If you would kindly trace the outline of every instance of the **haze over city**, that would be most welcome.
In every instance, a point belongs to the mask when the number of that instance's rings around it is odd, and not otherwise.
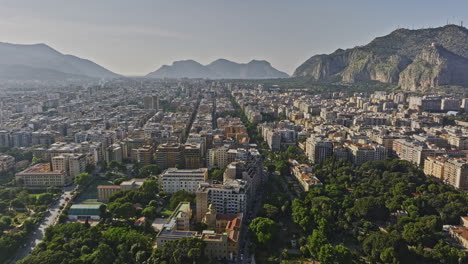
[[[144,0],[140,1],[104,0],[100,1],[2,0],[0,4],[0,41],[22,44],[27,43],[45,43],[62,52],[89,59],[117,73],[125,75],[144,75],[176,60],[193,59],[205,65],[219,58],[245,63],[253,59],[267,60],[278,69],[290,74],[307,58],[313,55],[332,52],[338,48],[349,48],[369,42],[376,36],[385,35],[399,27],[414,28],[443,26],[448,22],[458,24],[463,20],[468,21],[468,2],[464,1],[415,1],[308,1],[304,0],[290,1],[267,0],[247,1],[208,0],[192,1],[160,1]]]

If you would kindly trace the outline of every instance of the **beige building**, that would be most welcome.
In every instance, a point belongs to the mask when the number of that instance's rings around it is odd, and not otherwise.
[[[243,215],[242,213],[236,214],[217,214],[216,209],[213,205],[210,205],[206,214],[202,220],[211,231],[203,231],[202,238],[207,244],[207,248],[205,252],[206,255],[212,258],[238,259],[239,239],[242,223]]]
[[[403,160],[409,161],[420,167],[424,167],[425,158],[431,156],[435,156],[446,153],[445,151],[437,149],[431,149],[424,143],[409,140],[405,139],[396,139],[393,143],[393,149],[399,158]]]
[[[205,251],[205,255],[213,259],[223,259],[227,257],[228,253],[227,251],[228,247],[228,238],[227,233],[216,233],[215,231],[211,230],[204,230],[202,233],[201,238],[205,243],[206,244]]]
[[[153,153],[154,155],[153,147],[149,145],[144,145],[146,146],[140,146],[142,147],[132,149],[131,153],[131,157],[133,162],[138,163],[144,166],[152,164],[153,160]]]
[[[211,149],[208,150],[207,161],[207,165],[208,169],[221,168],[223,168],[227,166],[230,162],[228,158],[229,145],[225,145],[220,147]]]
[[[370,161],[374,161],[383,160],[387,158],[388,154],[387,149],[379,145],[360,144],[356,143],[346,143],[345,145],[349,150],[350,157],[353,164],[357,165],[361,165],[366,162]]]
[[[130,179],[132,180],[125,181],[120,184],[120,189],[123,191],[125,191],[133,189],[140,189],[145,181],[147,179]]]
[[[431,157],[432,156],[428,157],[427,157],[424,163],[424,173],[429,176],[432,176],[441,180],[445,179],[444,178],[444,168],[447,157],[443,156]]]
[[[157,165],[162,169],[173,168],[177,166],[177,165],[181,166],[183,146],[177,143],[172,144],[168,143],[166,144],[160,144],[157,148],[155,153],[156,165]]]
[[[444,181],[456,188],[466,190],[468,189],[468,158],[453,158],[446,161],[444,168]]]
[[[201,151],[200,144],[196,143],[192,143],[188,144],[185,144],[183,150],[184,169],[196,169],[202,167],[202,155]]]
[[[60,171],[53,171],[51,167],[50,163],[39,163],[15,175],[15,179],[17,184],[22,186],[29,187],[58,187],[65,186],[72,183],[64,170]]]
[[[101,202],[105,203],[108,202],[110,197],[115,193],[121,190],[119,185],[99,185],[98,187],[97,185],[98,197],[98,201]]]
[[[66,153],[58,156],[53,157],[51,162],[53,171],[62,171],[62,170],[66,171],[68,177],[72,179],[77,175],[86,171],[87,159],[86,155],[82,154],[74,153]]]

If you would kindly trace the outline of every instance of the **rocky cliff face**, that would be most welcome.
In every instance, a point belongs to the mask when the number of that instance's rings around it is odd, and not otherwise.
[[[347,83],[354,83],[372,80],[399,85],[405,89],[418,89],[426,87],[436,87],[442,85],[458,85],[465,84],[464,77],[457,76],[465,70],[464,62],[468,56],[468,29],[453,25],[449,25],[441,28],[415,30],[399,29],[386,36],[377,38],[367,45],[345,50],[340,49],[329,55],[314,55],[295,70],[293,77],[303,77],[315,80],[337,80]],[[433,42],[439,43],[438,47],[430,47]]]
[[[458,85],[468,87],[468,59],[451,52],[439,45],[435,45],[433,46],[424,48],[411,64],[403,71],[401,72],[399,80],[399,86],[408,90],[424,90],[424,89],[437,87],[443,85]]]

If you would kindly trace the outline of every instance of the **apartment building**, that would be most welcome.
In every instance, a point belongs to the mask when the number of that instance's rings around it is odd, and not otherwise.
[[[393,143],[393,149],[396,154],[400,159],[409,161],[413,163],[418,166],[423,167],[426,157],[432,156],[436,156],[445,153],[445,151],[438,149],[430,149],[425,143],[406,139],[396,139]]]
[[[155,154],[156,165],[157,165],[162,169],[173,168],[177,166],[181,166],[182,160],[182,156],[183,146],[177,143],[165,143],[167,144],[162,144],[157,147]]]
[[[65,171],[68,177],[72,179],[77,175],[86,171],[87,160],[86,155],[82,154],[74,153],[66,153],[58,156],[53,157],[51,162],[53,171]]]
[[[154,150],[152,146],[150,145],[145,145],[137,148],[133,148],[131,152],[131,158],[133,162],[138,163],[144,166],[152,164],[154,156]]]
[[[444,168],[444,181],[458,189],[468,190],[468,158],[453,158],[446,161]]]
[[[444,170],[445,164],[448,158],[447,156],[438,156],[432,157],[434,156],[428,156],[430,157],[426,157],[426,159],[424,163],[424,172],[426,175],[434,177],[439,179],[442,180],[444,179]]]
[[[182,154],[183,158],[183,167],[186,169],[194,169],[199,168],[203,166],[202,161],[202,155],[201,151],[200,144],[196,143],[186,143],[183,148]]]
[[[220,147],[211,149],[208,150],[207,161],[207,165],[208,169],[221,168],[223,168],[227,166],[230,162],[228,158],[229,145],[225,145]]]
[[[207,168],[189,169],[183,169],[169,168],[162,173],[160,177],[160,185],[162,190],[169,193],[173,193],[180,190],[184,190],[188,192],[194,193],[198,190],[199,185],[208,181],[208,172]]]
[[[361,165],[369,161],[374,161],[383,160],[387,158],[388,154],[387,150],[382,146],[374,144],[373,145],[367,144],[349,143],[345,143],[345,147],[349,148],[350,158],[351,162],[356,165]]]
[[[306,154],[308,158],[311,162],[318,163],[325,160],[333,155],[333,143],[330,141],[324,140],[320,138],[309,137],[306,141]]]
[[[209,205],[213,205],[218,213],[223,214],[230,214],[245,213],[248,206],[249,197],[248,182],[241,180],[235,180],[223,185],[219,184],[213,184],[211,185],[207,183],[201,184],[196,193],[196,205],[197,203],[196,221],[200,222],[207,212]]]
[[[143,98],[144,108],[144,109],[151,110],[159,110],[159,97],[157,96],[153,95],[151,96],[146,96]]]

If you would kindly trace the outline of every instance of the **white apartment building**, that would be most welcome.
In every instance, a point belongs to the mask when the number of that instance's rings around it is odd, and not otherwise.
[[[165,170],[160,177],[160,184],[163,191],[170,193],[174,193],[181,190],[184,190],[191,193],[195,193],[199,186],[199,184],[207,182],[208,178],[208,168],[190,169],[182,169],[170,168]]]

